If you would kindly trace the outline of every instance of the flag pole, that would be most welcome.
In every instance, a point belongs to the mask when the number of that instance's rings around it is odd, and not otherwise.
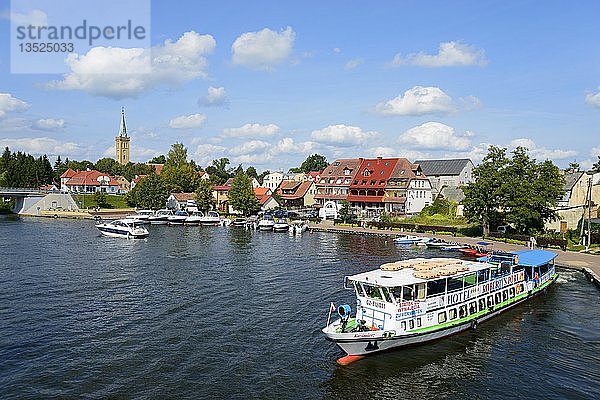
[[[335,310],[335,306],[332,301],[330,304],[328,316],[326,327],[328,327],[330,323],[330,321],[331,315],[333,310]]]

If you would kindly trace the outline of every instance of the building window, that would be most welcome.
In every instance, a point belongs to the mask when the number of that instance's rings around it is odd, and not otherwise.
[[[447,319],[446,316],[446,312],[441,312],[439,313],[438,314],[438,323],[445,323]]]

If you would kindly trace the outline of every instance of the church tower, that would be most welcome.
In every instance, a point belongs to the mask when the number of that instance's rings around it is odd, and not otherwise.
[[[125,119],[124,108],[122,107],[121,111],[122,115],[121,120],[119,133],[115,140],[116,157],[116,161],[122,165],[129,163],[130,157],[130,137],[128,137],[126,128]]]

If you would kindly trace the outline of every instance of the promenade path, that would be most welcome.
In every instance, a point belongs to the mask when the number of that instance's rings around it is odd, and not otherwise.
[[[550,250],[557,252],[558,256],[555,262],[557,266],[582,271],[592,281],[600,287],[600,255],[582,253],[555,249]],[[366,235],[388,236],[393,237],[406,233],[395,230],[386,230],[370,228],[343,226],[333,225],[332,221],[322,221],[324,222],[310,224],[310,229],[321,231]],[[482,238],[462,237],[456,237],[449,235],[439,235],[423,234],[410,232],[411,235],[432,237],[450,242],[472,245],[483,240]],[[524,250],[528,248],[523,245],[511,244],[485,238],[485,242],[492,243],[491,249],[499,251],[507,251]]]

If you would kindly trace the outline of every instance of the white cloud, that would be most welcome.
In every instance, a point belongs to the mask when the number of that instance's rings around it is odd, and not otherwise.
[[[46,13],[38,9],[35,9],[26,14],[25,13],[11,12],[4,12],[0,14],[2,17],[10,20],[12,24],[19,26],[26,26],[30,25],[37,26],[48,26],[47,15]]]
[[[434,149],[465,150],[469,147],[470,141],[467,137],[456,135],[453,128],[444,124],[436,122],[428,122],[412,128],[403,133],[399,138],[399,142],[413,148],[420,149]]]
[[[315,143],[310,141],[295,143],[293,138],[286,137],[282,139],[275,145],[270,150],[272,155],[285,154],[294,154],[299,153],[301,154],[309,152],[314,148]]]
[[[44,119],[39,119],[33,122],[33,127],[42,130],[59,130],[65,128],[65,123],[64,119],[59,119],[48,118]]]
[[[449,113],[455,111],[452,98],[438,87],[429,87],[415,86],[397,97],[387,101],[379,103],[375,106],[375,111],[384,115],[396,115],[411,116],[440,113]]]
[[[482,106],[481,100],[473,95],[471,95],[464,97],[460,98],[462,105],[465,110],[470,111],[478,109]]]
[[[212,160],[217,159],[225,155],[226,148],[221,146],[205,143],[198,145],[194,153],[195,159],[201,165],[208,165]]]
[[[207,95],[200,99],[199,103],[205,106],[218,106],[226,104],[226,93],[224,87],[219,87],[217,88],[210,86],[207,91]]]
[[[531,157],[539,160],[543,160],[547,159],[556,160],[567,159],[575,157],[578,153],[577,151],[573,150],[553,149],[549,149],[542,147],[538,147],[534,141],[528,138],[519,138],[511,141],[509,145],[509,149],[514,149],[517,147],[523,147],[527,149]]]
[[[333,144],[337,144],[343,146],[350,146],[363,143],[378,136],[378,132],[371,131],[365,132],[359,127],[343,125],[342,123],[337,125],[331,125],[319,130],[313,131],[311,135],[312,139],[318,142]]]
[[[425,54],[423,51],[415,54],[410,54],[406,57],[402,57],[401,54],[396,54],[390,65],[392,66],[409,65],[428,67],[463,66],[482,66],[487,64],[484,49],[478,49],[470,45],[465,44],[458,41],[451,41],[449,42],[443,42],[439,44],[438,53],[434,55]]]
[[[295,37],[295,33],[292,28],[288,26],[285,30],[280,31],[279,33],[266,28],[256,32],[248,32],[244,33],[237,38],[232,45],[232,59],[234,64],[244,65],[253,68],[267,70],[287,59],[291,53]]]
[[[238,156],[233,159],[235,165],[236,164],[240,163],[247,164],[257,164],[261,165],[266,163],[272,160],[272,156],[267,153],[262,153],[258,154],[245,154]]]
[[[389,147],[381,146],[377,146],[379,147],[374,147],[367,149],[367,153],[372,157],[395,157],[398,155],[398,151],[396,149]]]
[[[258,153],[263,152],[272,146],[267,142],[262,141],[258,140],[252,140],[241,144],[241,145],[233,147],[229,149],[229,154],[240,156],[240,155]]]
[[[267,137],[272,136],[278,133],[280,129],[277,125],[273,124],[264,125],[257,123],[249,123],[237,128],[225,128],[223,132],[224,136],[229,137]]]
[[[70,142],[60,142],[54,139],[45,137],[36,137],[38,138],[0,139],[0,148],[3,148],[7,146],[13,151],[21,151],[37,155],[45,154],[49,156],[73,156],[73,155],[77,156],[81,154],[82,150],[78,144]]]
[[[3,118],[7,113],[12,112],[23,112],[29,109],[30,105],[24,101],[20,100],[21,99],[16,98],[9,93],[0,93],[0,118]]]
[[[354,69],[360,65],[363,64],[364,60],[361,58],[356,58],[358,59],[353,59],[348,61],[345,65],[344,68],[349,70],[350,69]]]
[[[170,120],[169,126],[174,129],[188,129],[201,128],[206,120],[206,116],[202,114],[196,113],[197,114],[185,115],[179,116],[175,118]]]
[[[598,93],[589,93],[587,94],[585,99],[586,103],[594,107],[600,108],[600,87]]]
[[[336,55],[341,53],[341,49],[337,47],[334,47],[336,48],[332,48],[334,49],[332,50],[335,55],[336,53]]]
[[[161,86],[177,86],[194,79],[207,76],[206,70],[207,64],[206,55],[212,52],[217,44],[211,35],[200,35],[193,31],[184,33],[175,43],[168,39],[162,44],[149,49],[133,48],[94,47],[83,55],[73,53],[68,56],[65,62],[72,71],[64,75],[62,80],[47,82],[46,87],[50,89],[65,90],[80,90],[95,95],[118,99],[137,96],[146,91]]]

